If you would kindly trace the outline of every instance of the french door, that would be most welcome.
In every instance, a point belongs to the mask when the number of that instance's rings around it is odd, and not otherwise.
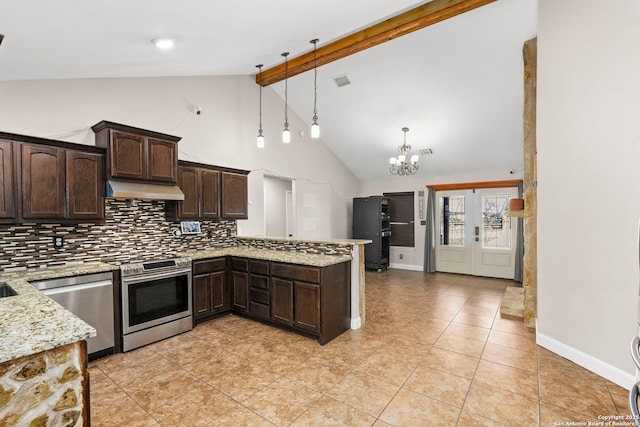
[[[507,216],[510,198],[517,198],[517,189],[511,187],[470,190],[444,191],[437,192],[438,210],[436,217],[436,271],[514,279],[516,231],[516,219]]]

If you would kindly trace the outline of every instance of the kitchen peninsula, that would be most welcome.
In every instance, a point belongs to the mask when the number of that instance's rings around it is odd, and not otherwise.
[[[58,267],[22,269],[0,273],[0,283],[16,291],[17,295],[0,299],[0,410],[0,423],[5,421],[11,424],[29,423],[35,420],[64,420],[65,424],[76,425],[76,420],[88,414],[86,399],[88,384],[86,339],[95,335],[95,330],[29,284],[32,281],[118,270],[118,266],[101,262],[87,262]],[[307,305],[310,296],[317,297],[318,311],[304,318],[286,317],[286,307],[272,323],[296,330],[306,335],[316,336],[323,344],[351,327],[354,315],[351,295],[360,293],[359,279],[353,282],[351,263],[355,261],[351,253],[356,252],[365,241],[335,240],[323,242],[275,238],[237,238],[236,246],[191,248],[176,253],[194,259],[194,273],[197,277],[199,263],[214,259],[229,259],[229,271],[247,275],[246,303],[251,304],[250,279],[254,262],[268,262],[271,282],[280,284],[279,288],[293,299],[273,308],[295,304],[296,291]],[[285,251],[280,245],[299,245]],[[331,248],[336,245],[344,245],[339,252]],[[248,307],[246,315],[253,317]]]
[[[27,282],[39,280],[117,270],[116,266],[98,262],[92,262],[53,268],[24,270],[0,273],[0,285],[7,286],[18,295],[0,298],[0,425],[75,425],[80,418],[86,419],[88,412],[88,384],[86,339],[96,335],[95,329],[34,288]]]

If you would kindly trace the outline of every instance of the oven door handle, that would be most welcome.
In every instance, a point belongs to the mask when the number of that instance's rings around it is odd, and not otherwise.
[[[121,280],[122,284],[133,284],[146,282],[158,279],[169,278],[178,276],[186,274],[191,276],[191,269],[183,269],[169,272],[165,272],[156,274],[150,274],[122,277]]]

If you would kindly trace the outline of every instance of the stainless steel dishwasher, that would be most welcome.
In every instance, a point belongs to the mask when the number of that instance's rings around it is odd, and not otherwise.
[[[54,300],[81,319],[96,329],[98,335],[87,340],[87,346],[89,354],[108,349],[114,346],[114,316],[113,293],[113,276],[111,272],[52,279],[43,281],[31,282],[32,285]]]

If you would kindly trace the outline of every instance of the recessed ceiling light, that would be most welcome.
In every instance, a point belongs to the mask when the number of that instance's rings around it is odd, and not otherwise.
[[[164,50],[168,50],[174,47],[174,39],[168,38],[155,38],[150,41],[159,49]]]

